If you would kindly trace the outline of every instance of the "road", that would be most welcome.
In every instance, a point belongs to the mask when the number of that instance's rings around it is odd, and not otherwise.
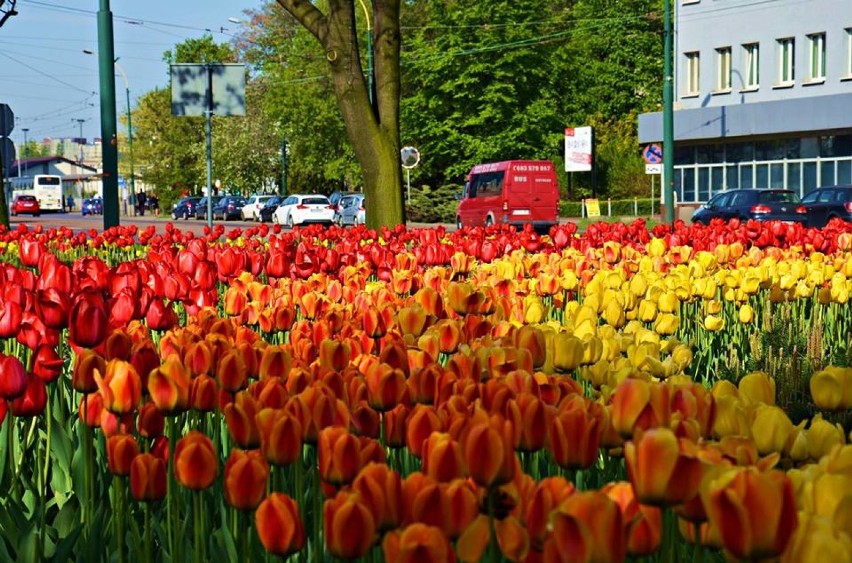
[[[46,229],[64,226],[68,227],[76,232],[83,231],[87,232],[91,229],[103,230],[103,217],[99,215],[93,216],[82,216],[80,212],[71,213],[43,213],[38,217],[24,216],[10,217],[10,225],[14,230],[20,223],[32,227],[39,225]],[[203,235],[203,229],[207,224],[207,220],[185,219],[173,220],[170,215],[162,215],[156,218],[147,214],[139,217],[121,215],[119,219],[121,225],[136,225],[141,231],[151,225],[155,226],[158,233],[164,233],[166,224],[170,222],[177,228],[186,231],[190,231],[198,235]],[[223,224],[227,230],[238,227],[243,229],[258,225],[260,223],[240,220],[230,221],[215,220],[214,225]],[[410,223],[410,227],[429,227],[438,225],[418,223]],[[443,224],[448,231],[455,229],[455,225],[449,224]],[[266,225],[272,228],[271,222]],[[281,229],[288,230],[283,225]]]

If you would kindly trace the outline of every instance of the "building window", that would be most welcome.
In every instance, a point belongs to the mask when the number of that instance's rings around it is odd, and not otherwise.
[[[731,87],[731,47],[723,47],[716,50],[717,66],[716,91],[730,91]]]
[[[755,89],[759,88],[760,76],[759,43],[743,44],[744,60],[743,68],[744,70],[743,82],[746,89]]]
[[[826,38],[825,33],[807,35],[808,39],[810,54],[810,68],[809,81],[819,81],[824,80],[826,75],[825,58]]]
[[[700,91],[700,76],[699,72],[700,62],[700,57],[699,52],[692,52],[688,53],[685,53],[686,63],[686,84],[685,95],[697,95]]]
[[[846,34],[846,73],[847,77],[852,77],[852,28],[848,28],[845,30]]]
[[[794,82],[795,78],[795,68],[794,64],[795,60],[795,40],[792,38],[778,39],[778,83],[781,85],[788,85]]]

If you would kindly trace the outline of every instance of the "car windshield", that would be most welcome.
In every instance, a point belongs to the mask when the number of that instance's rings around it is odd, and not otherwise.
[[[758,201],[762,203],[796,203],[800,201],[798,197],[793,191],[767,191],[765,192],[760,192],[758,196]]]
[[[36,199],[34,196],[26,195],[22,196],[19,196],[19,200],[22,201],[35,201]]]
[[[324,197],[310,197],[302,199],[302,204],[325,205],[329,205],[329,200]]]

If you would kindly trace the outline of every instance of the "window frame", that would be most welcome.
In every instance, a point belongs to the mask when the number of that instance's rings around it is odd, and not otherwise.
[[[846,42],[845,65],[845,79],[852,79],[852,27],[847,27],[849,28],[845,28]]]
[[[808,78],[808,82],[814,83],[819,82],[824,82],[826,77],[826,36],[825,31],[807,35],[809,53]]]
[[[744,90],[757,90],[760,86],[760,45],[758,41],[751,43],[742,44],[743,50]]]
[[[685,64],[685,71],[686,79],[684,83],[685,89],[683,93],[683,97],[694,97],[700,95],[700,51],[692,51],[688,52],[684,52]]]
[[[732,87],[732,50],[730,46],[716,48],[716,81],[714,93],[726,93],[731,91]]]
[[[777,86],[784,87],[793,85],[795,82],[795,37],[786,37],[777,39],[778,65],[777,64],[778,75]]]

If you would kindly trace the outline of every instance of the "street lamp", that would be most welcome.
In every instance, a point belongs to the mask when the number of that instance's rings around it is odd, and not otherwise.
[[[132,115],[130,101],[130,95],[129,82],[126,74],[116,58],[113,64],[122,77],[125,85],[126,99],[126,111],[128,135],[129,160],[130,174],[130,195],[129,200],[132,209],[135,209],[135,180],[134,161],[133,144]],[[96,52],[90,49],[83,49],[84,54],[94,55]]]
[[[22,128],[22,132],[24,133],[24,163],[24,176],[27,176],[28,172],[28,140],[27,135],[30,128]],[[20,171],[20,166],[19,169]]]

